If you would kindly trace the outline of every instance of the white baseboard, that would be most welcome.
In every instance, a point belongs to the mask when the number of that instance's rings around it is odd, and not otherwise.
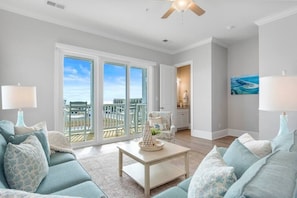
[[[191,134],[193,137],[204,138],[202,139],[213,140],[218,139],[227,136],[233,136],[238,137],[245,133],[249,133],[254,139],[258,139],[259,138],[259,134],[258,132],[248,131],[239,130],[233,129],[224,129],[224,130],[209,132],[210,131],[195,130],[191,130]]]
[[[228,134],[228,130],[226,129],[224,130],[222,130],[213,132],[197,130],[192,130],[191,133],[192,136],[205,139],[212,140],[227,136]]]
[[[228,129],[228,135],[238,137],[244,134],[244,133],[248,133],[249,134],[255,139],[259,139],[259,134],[258,132],[250,131],[246,131],[234,129]]]
[[[204,131],[198,130],[191,130],[191,135],[194,137],[196,137],[204,139],[212,140],[212,136],[211,132]]]

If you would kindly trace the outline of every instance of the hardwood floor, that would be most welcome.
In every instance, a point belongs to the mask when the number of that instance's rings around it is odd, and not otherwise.
[[[184,130],[182,131],[178,131],[176,134],[176,138],[175,143],[189,148],[194,151],[196,151],[205,155],[212,149],[215,144],[219,147],[228,147],[236,137],[229,136],[225,137],[215,140],[207,140],[199,138],[193,137],[190,134],[190,130]],[[75,149],[74,151],[78,159],[89,157],[94,155],[98,155],[98,153],[102,153],[100,154],[114,152],[118,151],[117,146],[117,145],[124,144],[128,143],[129,141],[126,142],[121,142],[102,145],[98,146],[94,146],[83,148]],[[136,140],[130,140],[133,141],[138,141]]]

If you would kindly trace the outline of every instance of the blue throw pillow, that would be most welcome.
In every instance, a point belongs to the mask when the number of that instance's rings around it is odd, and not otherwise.
[[[27,137],[31,135],[35,135],[37,137],[41,144],[47,160],[48,164],[50,164],[50,153],[48,141],[46,136],[43,130],[44,129],[41,129],[36,131],[24,134],[11,136],[8,141],[14,144],[19,144],[23,142]]]
[[[9,137],[15,134],[14,131],[14,123],[10,121],[5,120],[1,120],[0,123],[0,131],[2,135],[3,135],[7,142],[9,141]]]
[[[240,178],[243,173],[253,164],[260,159],[248,149],[237,139],[235,139],[224,154],[223,158],[227,165],[230,166],[234,167],[237,178]]]
[[[225,198],[287,198],[291,198],[296,197],[295,191],[296,187],[297,171],[297,156],[295,152],[283,151],[279,150],[261,159],[255,163],[244,173],[240,179],[231,186],[225,195]]]

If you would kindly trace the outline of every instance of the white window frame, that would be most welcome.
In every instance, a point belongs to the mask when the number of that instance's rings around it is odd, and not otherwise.
[[[63,121],[63,77],[64,72],[63,70],[64,66],[63,62],[65,55],[69,55],[86,58],[90,59],[94,61],[94,92],[93,94],[95,99],[94,102],[94,109],[103,109],[103,95],[99,93],[103,88],[103,70],[103,65],[105,61],[111,62],[115,62],[127,64],[128,68],[135,66],[147,69],[147,89],[148,93],[147,104],[147,110],[150,111],[152,110],[154,98],[153,86],[153,75],[156,64],[157,63],[149,61],[104,52],[80,47],[60,43],[56,43],[55,50],[54,87],[54,125],[56,130],[63,131],[64,124]],[[98,135],[97,131],[102,131],[102,115],[94,110],[94,124],[93,124],[95,135],[95,141],[85,142],[73,144],[74,147],[79,147],[113,142],[113,140],[103,140],[102,136]],[[132,138],[128,135],[127,137],[123,138],[116,139],[116,141],[120,141]],[[131,79],[126,79],[129,81]]]

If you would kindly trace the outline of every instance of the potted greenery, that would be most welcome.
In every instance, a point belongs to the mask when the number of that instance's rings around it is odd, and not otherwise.
[[[150,130],[152,135],[153,141],[154,142],[156,142],[156,135],[160,134],[161,132],[162,131],[158,128],[151,128]]]

